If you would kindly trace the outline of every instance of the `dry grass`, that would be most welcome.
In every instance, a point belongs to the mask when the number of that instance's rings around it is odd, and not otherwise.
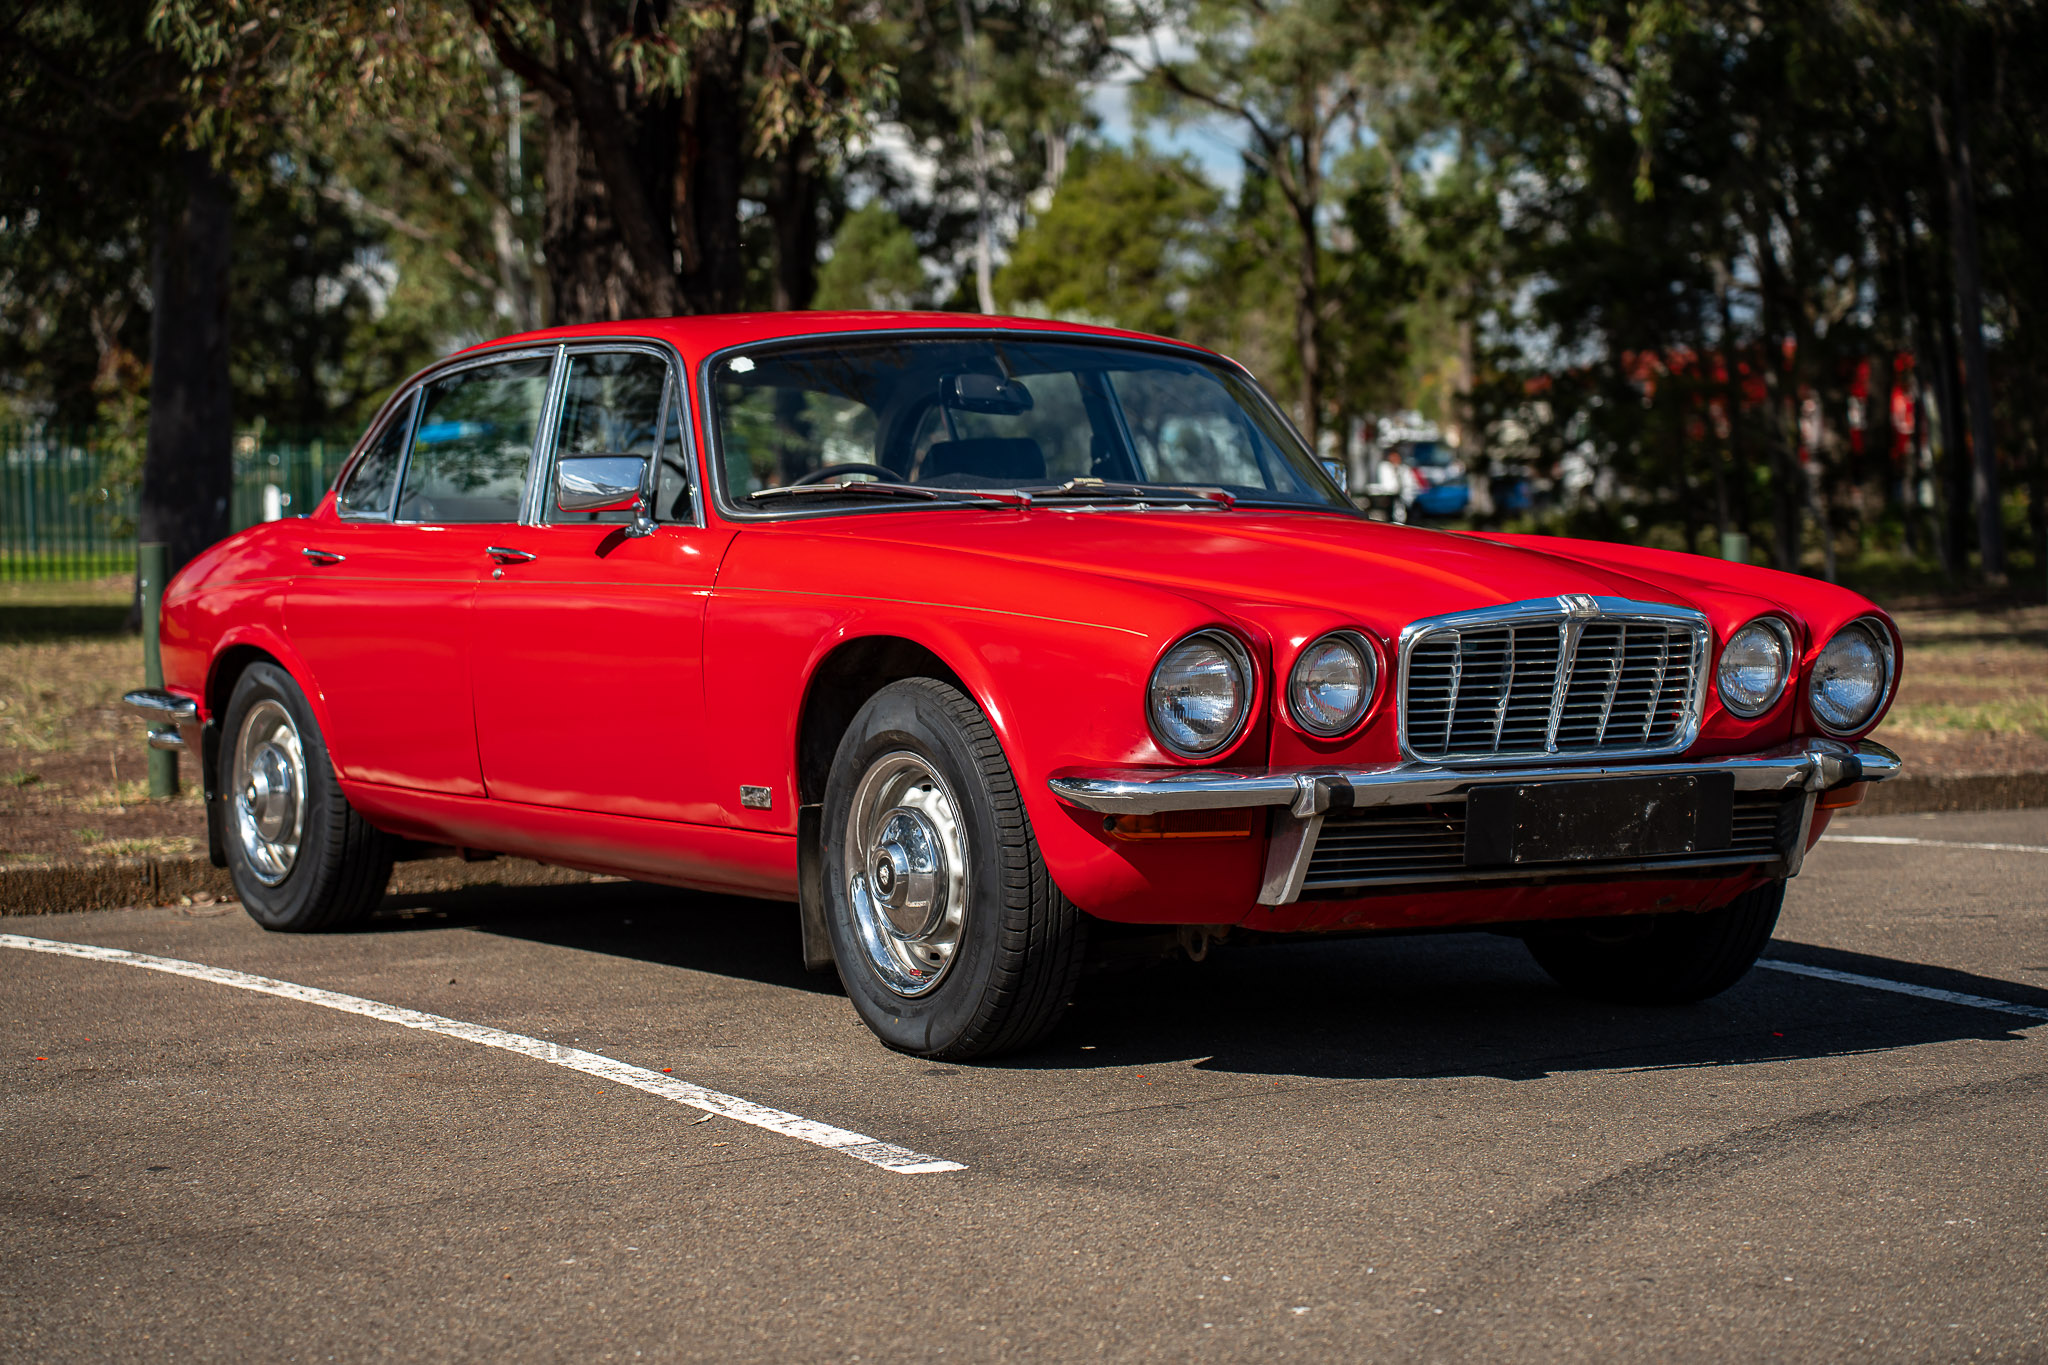
[[[1919,772],[2004,772],[2048,769],[2048,607],[2019,607],[2000,610],[1911,609],[1895,613],[1907,646],[1899,697],[1877,738],[1895,746]]]
[[[152,802],[146,796],[147,755],[143,721],[120,703],[120,694],[143,683],[141,640],[123,629],[132,585],[124,577],[87,583],[0,584],[0,859],[15,861],[70,857],[184,854],[199,847],[204,833],[197,772],[191,759],[182,760],[186,791],[174,801]]]

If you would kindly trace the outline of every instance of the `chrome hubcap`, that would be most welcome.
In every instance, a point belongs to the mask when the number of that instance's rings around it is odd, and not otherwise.
[[[967,905],[967,849],[959,809],[945,783],[921,756],[900,750],[877,758],[860,780],[852,802],[845,840],[844,861],[855,930],[873,970],[893,992],[909,998],[934,989],[956,955]]]
[[[251,871],[266,885],[277,885],[289,874],[297,858],[303,829],[306,772],[300,736],[287,710],[275,700],[265,700],[252,707],[238,732],[234,752],[232,799],[234,803],[236,835]]]

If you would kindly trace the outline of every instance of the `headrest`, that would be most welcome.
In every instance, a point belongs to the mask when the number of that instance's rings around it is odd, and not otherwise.
[[[1029,438],[970,438],[936,443],[927,450],[918,474],[919,482],[925,482],[951,474],[1024,481],[1041,480],[1046,477],[1046,463],[1039,443]]]

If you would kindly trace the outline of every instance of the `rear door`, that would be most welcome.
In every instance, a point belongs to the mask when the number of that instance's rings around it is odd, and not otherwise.
[[[473,611],[475,728],[484,783],[492,800],[677,821],[726,823],[702,762],[704,713],[701,647],[706,602],[732,531],[703,526],[700,468],[689,433],[683,376],[665,348],[620,343],[570,347],[528,522],[506,536],[507,562],[493,565],[479,583]],[[651,533],[637,535],[632,512],[564,513],[556,506],[554,464],[560,453],[651,456]]]
[[[308,520],[306,560],[286,599],[286,627],[326,705],[329,746],[341,775],[351,780],[460,795],[483,796],[473,721],[470,609],[488,550],[517,530],[558,348],[483,358],[440,371],[394,410],[338,494],[334,518]]]

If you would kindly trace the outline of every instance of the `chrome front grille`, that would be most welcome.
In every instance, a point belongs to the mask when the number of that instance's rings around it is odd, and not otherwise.
[[[1424,762],[1659,755],[1682,751],[1696,734],[1711,638],[1704,618],[1696,612],[1621,599],[1569,596],[1419,621],[1402,633],[1400,727],[1403,748],[1410,757]]]

